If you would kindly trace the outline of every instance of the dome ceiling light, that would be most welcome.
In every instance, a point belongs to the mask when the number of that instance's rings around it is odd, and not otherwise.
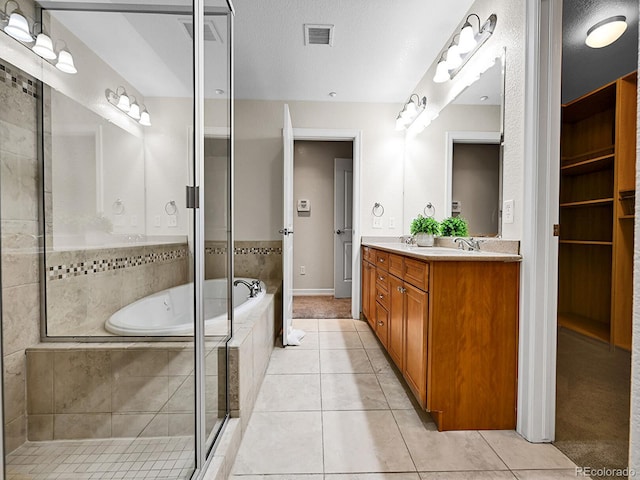
[[[595,24],[588,30],[585,42],[586,45],[592,48],[602,48],[612,44],[616,41],[623,35],[627,28],[626,17],[621,15],[610,17]]]

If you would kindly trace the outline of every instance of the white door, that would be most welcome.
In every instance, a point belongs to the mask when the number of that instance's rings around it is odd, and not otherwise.
[[[334,298],[351,298],[352,286],[352,253],[353,247],[352,243],[353,235],[353,160],[336,158],[334,166],[334,281]]]
[[[292,296],[293,282],[293,168],[294,141],[292,124],[288,105],[284,104],[283,146],[283,229],[279,232],[283,234],[282,253],[283,281],[283,309],[282,313],[283,317],[282,339],[283,347],[289,344],[287,339],[291,329],[293,294]]]

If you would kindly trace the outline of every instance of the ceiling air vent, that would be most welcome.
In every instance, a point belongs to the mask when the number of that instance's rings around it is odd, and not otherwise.
[[[334,25],[324,25],[304,24],[305,40],[305,45],[326,45],[333,46],[333,33]]]
[[[220,36],[217,31],[213,22],[209,21],[204,21],[204,41],[220,42],[222,41]],[[193,21],[189,18],[185,18],[177,20],[182,24],[190,38],[193,39]]]

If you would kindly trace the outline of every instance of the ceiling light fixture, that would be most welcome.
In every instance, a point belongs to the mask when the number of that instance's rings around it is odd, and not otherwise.
[[[470,14],[467,18],[460,32],[455,34],[451,42],[446,50],[446,61],[445,58],[445,52],[442,53],[438,62],[433,80],[436,83],[443,83],[455,77],[468,61],[475,53],[488,39],[493,33],[495,29],[497,21],[497,14],[492,14],[483,25],[480,25],[480,18],[475,14]],[[474,30],[469,20],[473,17],[477,17],[479,29],[477,35]],[[460,38],[456,44],[456,37]]]
[[[626,17],[621,15],[610,17],[595,24],[588,30],[585,42],[586,45],[592,48],[602,48],[612,44],[616,41],[623,35],[627,28]]]
[[[150,114],[149,113],[144,105],[138,104],[134,96],[129,96],[123,86],[119,86],[115,91],[108,89],[105,90],[105,94],[106,98],[109,103],[123,112],[143,126],[151,126]]]
[[[409,127],[419,115],[425,109],[427,101],[426,97],[421,98],[416,94],[412,94],[407,102],[403,106],[396,119],[396,130],[400,131]]]
[[[334,91],[333,91],[329,93],[329,96],[333,98],[335,98],[337,95],[338,94]]]
[[[35,53],[42,58],[49,60],[52,64],[57,58],[57,62],[54,65],[60,70],[66,73],[73,74],[77,73],[73,58],[64,41],[65,46],[57,55],[53,47],[53,42],[50,36],[45,33],[41,22],[37,22],[33,23],[33,28],[34,34],[32,34],[27,17],[22,13],[16,0],[7,0],[2,11],[0,11],[0,25],[4,24],[3,31],[13,38],[24,44],[32,44],[35,40],[35,45],[30,49]],[[15,4],[16,8],[9,14],[9,4]],[[35,37],[36,25],[40,25],[40,32]]]

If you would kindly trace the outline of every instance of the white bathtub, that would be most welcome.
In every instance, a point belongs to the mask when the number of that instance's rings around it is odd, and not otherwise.
[[[105,323],[106,330],[111,333],[123,336],[170,336],[193,335],[193,284],[189,283],[159,292],[141,299],[124,307],[112,315]],[[205,335],[225,335],[229,333],[227,310],[227,279],[213,279],[204,281],[204,301]],[[244,285],[240,284],[234,287],[234,311],[236,315],[251,309],[253,305],[265,295],[266,290],[265,285],[261,282],[262,290],[255,298],[249,298],[248,288]],[[242,278],[250,283],[254,279]]]

